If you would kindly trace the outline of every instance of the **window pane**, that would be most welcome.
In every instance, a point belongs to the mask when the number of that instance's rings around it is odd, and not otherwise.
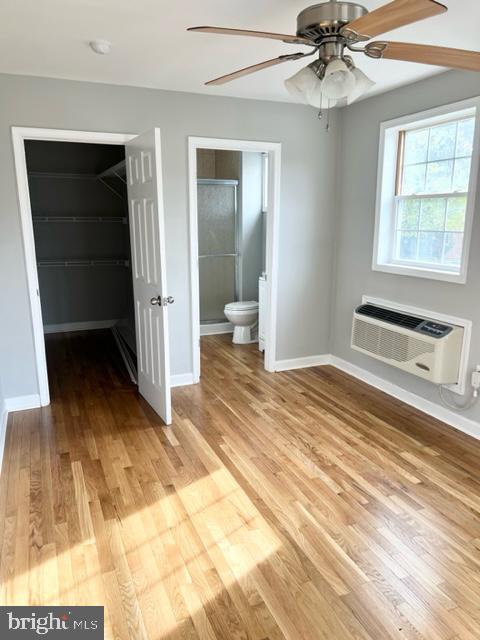
[[[465,159],[459,159],[455,160],[455,167],[454,172],[452,189],[455,191],[468,191],[470,174],[471,158]]]
[[[425,187],[426,164],[416,165],[408,166],[404,168],[403,176],[402,195],[408,195],[423,192]]]
[[[415,232],[402,232],[404,231],[398,233],[397,238],[397,259],[406,260],[415,260],[417,251],[417,238],[418,234]]]
[[[458,231],[463,232],[465,227],[465,220],[467,201],[467,196],[462,197],[452,198],[448,199],[446,223],[446,229],[449,231]]]
[[[404,165],[426,162],[427,158],[429,132],[428,128],[423,130],[406,132],[405,136],[404,157]]]
[[[442,263],[443,238],[444,234],[441,232],[419,232],[419,239],[418,260],[422,262],[437,263]]]
[[[427,167],[426,189],[424,190],[428,193],[443,193],[451,191],[453,168],[453,160],[448,160],[446,161],[442,161],[429,163]]]
[[[417,199],[400,200],[398,215],[398,228],[405,230],[417,230],[418,228],[421,201]]]
[[[475,119],[471,117],[470,119],[463,121],[458,124],[458,128],[456,150],[456,157],[471,156],[473,152],[473,147],[474,129]]]
[[[462,256],[463,244],[463,240],[464,236],[463,233],[446,233],[445,237],[444,264],[449,265],[460,265]]]
[[[447,159],[452,159],[455,155],[456,131],[457,127],[457,123],[449,123],[434,127],[430,131],[430,136],[428,160],[431,161]]]
[[[420,221],[420,230],[437,231],[443,231],[445,222],[446,199],[438,198],[429,198],[422,201]]]

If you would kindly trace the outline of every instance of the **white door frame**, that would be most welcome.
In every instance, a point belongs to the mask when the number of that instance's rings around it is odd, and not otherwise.
[[[276,350],[278,268],[278,249],[280,202],[281,152],[281,143],[243,140],[197,137],[189,136],[188,141],[189,219],[190,251],[190,276],[193,376],[194,382],[198,382],[200,377],[200,314],[199,291],[198,243],[197,178],[197,149],[211,149],[258,152],[268,153],[269,159],[268,207],[266,237],[267,306],[267,310],[264,363],[266,371],[275,372]]]
[[[45,344],[39,287],[35,245],[25,149],[25,141],[30,140],[124,145],[138,134],[107,133],[69,130],[20,127],[12,126],[12,135],[14,158],[18,195],[29,299],[39,393],[41,407],[50,404],[50,399],[45,349]]]

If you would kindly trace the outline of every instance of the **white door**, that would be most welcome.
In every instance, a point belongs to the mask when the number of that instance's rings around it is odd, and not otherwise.
[[[168,294],[166,288],[165,243],[160,136],[160,129],[154,129],[135,138],[126,144],[126,157],[132,263],[138,369],[138,385],[140,393],[167,424],[171,424],[171,402],[168,329],[168,306],[173,300]]]

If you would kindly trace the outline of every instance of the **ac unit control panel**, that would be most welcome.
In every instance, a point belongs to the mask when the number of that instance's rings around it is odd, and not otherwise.
[[[435,338],[441,338],[447,335],[452,331],[452,327],[450,326],[431,321],[423,321],[414,331],[429,335]]]

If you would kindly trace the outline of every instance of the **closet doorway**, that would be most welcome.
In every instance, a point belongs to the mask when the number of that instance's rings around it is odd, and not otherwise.
[[[166,292],[165,246],[161,176],[160,132],[156,129],[139,136],[13,128],[14,149],[29,288],[40,400],[42,405],[50,404],[50,396],[44,336],[50,341],[71,335],[72,331],[98,331],[97,339],[118,347],[118,361],[142,395],[168,425],[171,421],[171,410],[168,335],[168,305],[174,301]]]

